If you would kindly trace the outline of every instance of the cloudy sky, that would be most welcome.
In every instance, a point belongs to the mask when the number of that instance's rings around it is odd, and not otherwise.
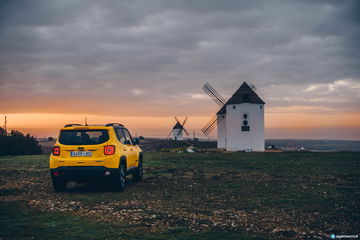
[[[173,116],[189,116],[188,130],[195,130],[200,133],[200,129],[217,110],[217,105],[203,93],[201,88],[204,83],[209,82],[226,98],[230,97],[243,81],[254,84],[257,92],[266,103],[266,134],[268,138],[319,138],[360,139],[360,2],[355,0],[331,1],[272,1],[206,0],[170,1],[166,0],[96,1],[82,0],[54,1],[4,1],[0,2],[0,116],[8,115],[9,127],[25,129],[38,135],[55,134],[60,126],[71,121],[81,122],[86,114],[93,122],[123,121],[140,134],[165,136],[174,123]]]

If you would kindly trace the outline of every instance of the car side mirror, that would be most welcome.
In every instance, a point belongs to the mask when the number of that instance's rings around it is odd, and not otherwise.
[[[139,139],[137,138],[133,138],[133,145],[138,145],[139,143]]]

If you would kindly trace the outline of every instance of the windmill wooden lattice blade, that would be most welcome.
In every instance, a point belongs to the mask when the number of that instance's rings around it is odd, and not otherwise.
[[[183,127],[186,122],[188,118],[189,117],[185,117],[185,118],[182,125]]]
[[[173,131],[174,130],[171,130],[167,138],[169,138]]]
[[[214,101],[216,103],[221,107],[225,105],[226,101],[212,86],[208,83],[206,83],[203,87],[204,92],[211,97]]]
[[[206,83],[208,84],[205,84],[208,89],[224,104],[226,103],[226,100],[218,93],[216,89],[212,87],[213,86],[209,84],[211,83]]]
[[[174,117],[176,121],[180,124],[180,122],[176,116]]]
[[[181,127],[178,133],[178,137],[183,130],[184,130],[188,137],[189,135],[186,130],[185,131],[184,125],[186,122],[188,118],[189,117],[185,117],[185,118],[182,124],[181,123]]]
[[[201,130],[207,137],[211,131],[224,119],[224,114],[220,114],[218,115],[214,115],[211,119]]]
[[[183,129],[187,136],[189,136],[189,135],[185,128],[183,128]]]

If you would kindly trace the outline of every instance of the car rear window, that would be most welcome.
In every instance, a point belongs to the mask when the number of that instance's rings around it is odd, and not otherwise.
[[[59,141],[61,144],[68,145],[92,145],[101,144],[109,140],[109,135],[107,130],[61,130],[60,132]]]

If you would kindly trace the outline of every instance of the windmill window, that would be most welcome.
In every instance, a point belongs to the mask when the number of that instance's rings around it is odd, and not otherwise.
[[[244,126],[247,126],[248,125],[248,121],[246,120],[244,120],[243,123]]]
[[[241,131],[250,131],[250,126],[242,126],[241,129]]]
[[[261,104],[260,107],[261,110],[263,108]]]
[[[234,105],[233,108],[234,109],[237,107]]]
[[[248,115],[247,114],[243,114],[243,118],[248,118]]]

